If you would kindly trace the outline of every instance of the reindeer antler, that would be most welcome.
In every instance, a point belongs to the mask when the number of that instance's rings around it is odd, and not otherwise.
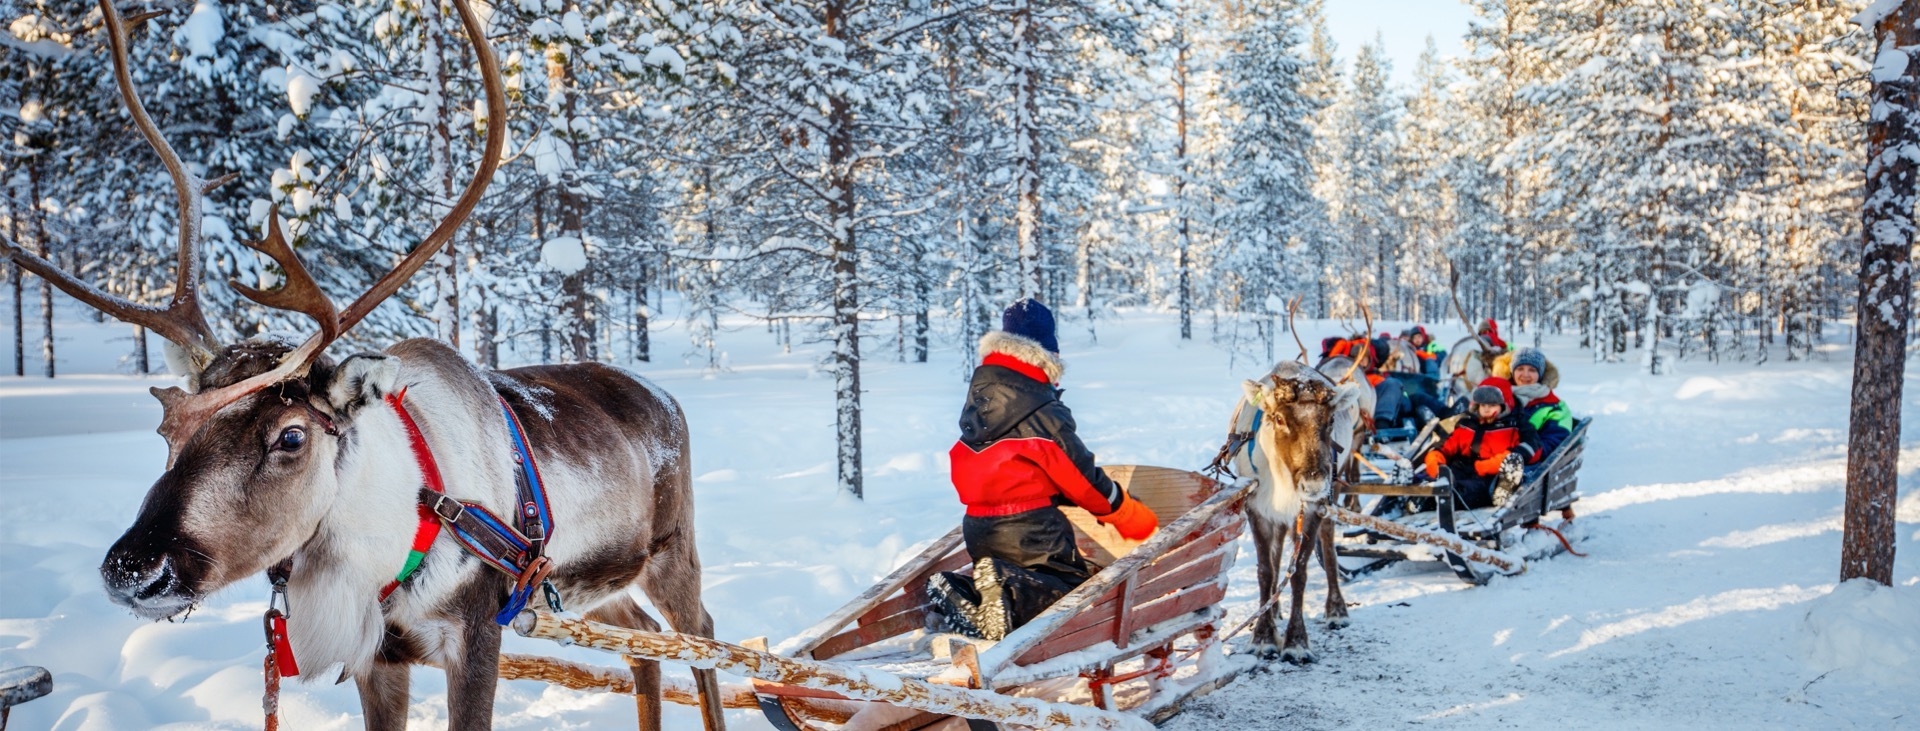
[[[1303,295],[1297,295],[1288,305],[1288,324],[1289,330],[1295,340],[1300,352],[1298,360],[1304,364],[1307,360],[1308,350],[1301,339],[1294,321],[1295,317],[1303,299]]]
[[[204,194],[232,178],[228,175],[210,182],[202,180],[188,170],[147,112],[133,84],[128,63],[129,27],[109,0],[100,0],[116,81],[124,103],[137,129],[164,164],[175,187],[179,219],[175,289],[165,308],[140,304],[107,292],[70,274],[6,238],[0,238],[0,248],[22,267],[46,280],[68,295],[122,321],[142,326],[181,348],[196,373],[210,363],[221,345],[203,315],[197,298],[202,266],[197,247],[200,237]],[[161,13],[147,12],[133,16],[132,24],[140,23]]]
[[[269,256],[283,267],[288,281],[279,290],[267,292],[236,284],[243,296],[266,306],[302,312],[317,321],[321,328],[271,370],[230,385],[190,395],[179,388],[152,389],[166,411],[159,431],[170,444],[169,466],[187,441],[219,410],[252,393],[288,379],[303,376],[328,345],[345,333],[394,293],[451,239],[479,202],[498,165],[504,145],[507,114],[504,87],[497,60],[485,38],[483,26],[467,0],[453,0],[477,56],[488,108],[485,146],[475,174],[447,214],[426,238],[348,307],[337,313],[331,300],[324,295],[283,237],[275,214],[270,216],[267,238],[247,245]],[[109,0],[101,0],[103,11],[118,22]],[[123,48],[114,59],[125,75]]]

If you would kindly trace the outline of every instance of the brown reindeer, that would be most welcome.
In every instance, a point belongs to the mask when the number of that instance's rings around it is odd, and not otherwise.
[[[147,327],[169,341],[170,361],[182,367],[189,389],[157,389],[170,457],[132,525],[107,553],[100,570],[111,599],[147,619],[179,617],[220,588],[292,558],[286,590],[289,642],[303,679],[355,678],[368,729],[402,729],[407,723],[410,665],[431,663],[446,670],[451,730],[490,728],[502,629],[493,621],[514,579],[477,560],[442,530],[410,577],[381,602],[381,594],[407,560],[426,495],[412,429],[436,462],[447,495],[507,517],[516,513],[515,458],[502,403],[519,419],[543,476],[555,524],[543,551],[555,567],[549,577],[569,607],[602,622],[650,630],[660,627],[628,589],[644,590],[675,630],[712,637],[712,623],[701,601],[701,571],[694,541],[687,424],[674,399],[641,378],[597,363],[482,371],[444,344],[418,339],[333,362],[322,351],[395,291],[449,240],[477,203],[501,157],[507,114],[500,70],[468,1],[453,2],[476,52],[488,102],[486,148],[473,181],[426,239],[346,310],[335,310],[270,219],[268,239],[248,244],[281,264],[287,284],[270,292],[235,285],[257,303],[309,315],[320,330],[300,345],[268,339],[221,346],[198,308],[200,197],[212,187],[189,172],[142,107],[127,67],[128,24],[108,0],[100,1],[117,81],[132,119],[174,178],[181,220],[175,294],[167,307],[144,306],[106,293],[5,240],[6,254],[69,294],[119,319]],[[658,663],[631,660],[642,729],[661,726]],[[724,725],[714,670],[694,671],[708,729]]]
[[[1350,459],[1366,414],[1372,414],[1374,394],[1364,381],[1353,381],[1352,361],[1336,357],[1316,369],[1297,361],[1283,361],[1259,381],[1244,381],[1245,399],[1235,417],[1234,431],[1248,435],[1250,445],[1238,456],[1239,471],[1260,481],[1246,511],[1252,528],[1261,603],[1253,637],[1254,651],[1262,658],[1280,657],[1295,664],[1312,662],[1304,615],[1307,566],[1317,548],[1329,586],[1324,611],[1330,628],[1339,629],[1349,624],[1334,547],[1335,523],[1323,515],[1320,507],[1334,496],[1333,481]],[[1290,581],[1291,603],[1284,644],[1276,642],[1273,598],[1278,595],[1285,546],[1297,520],[1302,521],[1301,536],[1291,569],[1284,576]]]

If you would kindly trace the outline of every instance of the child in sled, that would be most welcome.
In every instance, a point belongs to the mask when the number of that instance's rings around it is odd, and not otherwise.
[[[1505,381],[1489,379],[1471,392],[1467,413],[1462,416],[1444,441],[1425,456],[1426,475],[1430,478],[1438,478],[1442,465],[1451,468],[1454,490],[1466,509],[1504,505],[1508,497],[1522,482],[1524,465],[1534,460],[1541,447],[1530,424],[1513,412],[1510,395],[1504,390]]]
[[[1095,464],[1095,457],[1077,436],[1075,423],[1056,386],[1063,371],[1051,312],[1037,300],[1024,299],[1004,311],[1002,331],[989,333],[979,342],[983,360],[974,372],[960,420],[961,437],[950,451],[952,483],[966,509],[962,535],[975,567],[971,576],[945,572],[930,578],[927,588],[937,617],[932,628],[997,641],[1090,577],[1094,571],[1076,549],[1074,530],[1059,505],[1078,505],[1131,540],[1144,540],[1157,528],[1157,518],[1149,508],[1127,494]]]

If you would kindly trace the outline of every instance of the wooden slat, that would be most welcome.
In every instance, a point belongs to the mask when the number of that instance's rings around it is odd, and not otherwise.
[[[811,652],[813,659],[824,660],[899,635],[924,628],[929,611],[926,604],[921,607],[898,614],[883,619],[834,636],[824,641]]]
[[[1206,525],[1217,515],[1238,508],[1257,483],[1246,479],[1230,489],[1220,491],[1192,510],[1164,527],[1144,544],[1065,596],[1035,618],[981,655],[981,671],[989,684],[995,672],[1012,664],[1014,660],[1053,634],[1057,629],[1156,557],[1191,539],[1196,529]]]
[[[1142,587],[1138,594],[1140,605],[1123,614],[1138,616],[1144,607],[1166,599],[1170,595],[1179,596],[1181,591],[1203,582],[1207,585],[1224,585],[1221,575],[1226,556],[1222,553],[1209,558],[1188,564],[1177,571],[1160,577],[1157,584]],[[1079,646],[1084,647],[1112,637],[1114,632],[1121,631],[1120,589],[1117,587],[1100,601],[1057,629],[1056,636],[1083,636],[1093,638]],[[1158,621],[1146,621],[1135,618],[1124,631],[1130,633]],[[1030,664],[1038,660],[1023,656],[1019,664]],[[1125,647],[1122,643],[1116,642],[1116,646]],[[1100,629],[1114,624],[1111,629]]]
[[[1221,552],[1222,547],[1238,539],[1244,524],[1236,521],[1222,526],[1199,537],[1140,569],[1137,577],[1143,580],[1151,580],[1187,565],[1193,561]]]
[[[857,619],[858,624],[863,625],[878,621],[925,603],[925,584],[934,574],[945,571],[964,571],[969,565],[969,558],[964,549],[957,549],[954,553],[924,569],[900,589],[901,593],[873,607]]]
[[[896,569],[886,577],[820,622],[792,638],[781,643],[774,652],[791,657],[804,656],[853,620],[887,598],[924,571],[927,566],[945,558],[963,543],[961,528],[957,526],[911,560]]]
[[[636,657],[688,664],[786,685],[799,685],[895,706],[1034,727],[1062,729],[1075,728],[1150,731],[1152,727],[1138,717],[1028,698],[1000,695],[990,691],[954,688],[914,678],[761,652],[733,644],[690,635],[628,629],[538,610],[526,610],[516,617],[511,626],[524,637],[552,640]]]
[[[1133,622],[1139,627],[1148,627],[1218,603],[1225,596],[1225,583],[1216,583],[1202,586],[1148,603],[1135,610]],[[1096,625],[1058,634],[1024,653],[1018,658],[1017,663],[1023,665],[1036,663],[1095,645],[1110,639],[1107,628]]]

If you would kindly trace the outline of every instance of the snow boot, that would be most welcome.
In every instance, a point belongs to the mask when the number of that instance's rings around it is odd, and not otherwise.
[[[986,640],[997,641],[1004,638],[1011,630],[1011,620],[1007,607],[1008,603],[999,570],[993,558],[984,557],[975,562],[973,578],[975,588],[979,595],[979,601],[971,619],[978,632],[976,636]]]
[[[1492,496],[1492,504],[1496,507],[1504,507],[1513,493],[1523,483],[1524,469],[1520,454],[1508,453],[1503,461],[1497,474],[1495,485]]]
[[[927,627],[928,631],[956,633],[974,637],[981,637],[980,630],[974,622],[974,617],[978,612],[977,594],[966,587],[958,585],[952,575],[941,571],[928,579],[927,590],[933,609],[928,618]],[[957,581],[964,582],[966,578],[960,577]]]

